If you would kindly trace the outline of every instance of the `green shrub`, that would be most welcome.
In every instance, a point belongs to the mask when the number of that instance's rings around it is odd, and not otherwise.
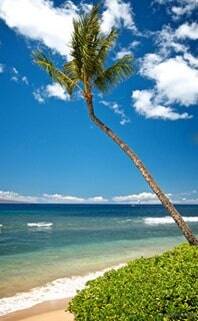
[[[128,263],[128,265],[116,271],[111,271],[93,281],[88,282],[86,288],[76,295],[70,304],[69,309],[75,316],[75,321],[152,321],[185,321],[198,321],[198,248],[185,244],[177,247],[173,250],[164,253],[164,254],[150,258],[140,258]]]

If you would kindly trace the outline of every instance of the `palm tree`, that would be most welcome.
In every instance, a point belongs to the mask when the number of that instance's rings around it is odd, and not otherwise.
[[[198,239],[193,235],[191,230],[169,199],[160,188],[151,175],[143,163],[134,151],[105,124],[95,114],[93,102],[93,92],[95,88],[103,92],[107,91],[111,86],[115,85],[121,80],[131,75],[132,71],[132,55],[126,55],[116,61],[114,64],[107,68],[105,67],[108,53],[114,44],[117,38],[117,31],[113,28],[107,36],[100,32],[100,24],[99,5],[94,5],[88,14],[83,15],[77,20],[73,20],[73,32],[71,44],[71,61],[65,63],[62,69],[57,68],[51,60],[39,50],[34,55],[34,61],[40,66],[50,75],[53,80],[65,88],[68,94],[71,96],[75,89],[80,90],[84,97],[87,107],[88,114],[90,118],[105,134],[111,138],[136,166],[150,187],[157,196],[165,208],[177,224],[190,244],[194,245],[198,245]]]

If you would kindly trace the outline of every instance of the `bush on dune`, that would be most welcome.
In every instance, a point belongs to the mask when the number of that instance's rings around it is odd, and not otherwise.
[[[185,244],[177,247],[173,250],[164,253],[164,254],[150,258],[144,258],[136,259],[117,271],[113,270],[93,281],[88,282],[86,288],[77,294],[70,304],[69,309],[75,316],[75,321],[159,321],[198,321],[198,248]]]

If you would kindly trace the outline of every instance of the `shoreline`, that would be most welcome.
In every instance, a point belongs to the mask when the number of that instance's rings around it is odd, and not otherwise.
[[[65,312],[66,309],[71,298],[55,300],[40,303],[30,308],[10,313],[3,316],[0,316],[0,320],[3,321],[22,321],[20,320],[27,321],[56,321],[54,320],[61,321],[74,321],[74,319],[73,315],[69,312]]]
[[[49,316],[49,321],[51,321],[51,315],[58,311],[58,319],[54,317],[53,321],[55,320],[60,321],[64,320],[67,321],[66,316],[70,319],[67,320],[69,321],[74,319],[71,319],[71,314],[64,312],[67,306],[69,301],[76,295],[76,290],[82,290],[85,286],[88,281],[93,280],[101,276],[105,273],[113,269],[116,270],[126,265],[128,261],[136,259],[143,255],[140,255],[129,258],[123,263],[123,261],[100,270],[93,272],[88,272],[88,274],[75,276],[68,278],[68,277],[55,280],[52,282],[48,283],[44,286],[32,289],[28,292],[18,293],[19,295],[2,299],[3,300],[9,300],[6,302],[4,301],[3,305],[8,305],[12,307],[17,301],[17,304],[22,300],[22,307],[16,310],[12,310],[3,315],[0,315],[0,321],[18,321],[23,320],[32,321],[36,321],[35,316],[40,316],[45,314],[45,318],[39,320],[43,321],[47,321]],[[27,301],[31,300],[32,290],[37,291],[43,290],[44,289],[43,293],[45,297],[44,301],[37,301],[38,303],[28,306]],[[148,257],[157,255],[164,251],[164,249],[158,249],[158,251],[152,251],[152,253],[144,253],[143,257]],[[54,295],[54,290],[57,290],[56,286],[56,282],[61,285],[58,292],[58,296]],[[65,294],[65,285],[69,286]],[[38,296],[38,292],[33,294]],[[23,303],[25,301],[25,306]],[[61,292],[61,296],[59,295]],[[26,296],[28,293],[28,297]],[[71,286],[72,281],[72,288]]]
[[[103,275],[107,272],[113,269],[116,270],[124,266],[127,263],[120,263],[109,267],[99,271],[91,272],[83,276],[78,276],[70,278],[65,278],[56,280],[50,283],[51,284],[58,281],[66,280],[70,282],[73,281],[77,281],[74,288],[69,291],[70,295],[66,296],[65,294],[65,298],[62,296],[57,298],[47,299],[34,305],[25,307],[14,311],[9,312],[3,315],[0,315],[0,321],[21,321],[19,320],[35,321],[39,320],[44,321],[50,320],[51,316],[57,312],[59,316],[58,321],[73,321],[72,315],[67,311],[67,315],[65,311],[69,301],[75,296],[77,290],[83,289],[88,281],[93,280]],[[4,298],[4,300],[12,300],[14,297],[16,300],[16,296]],[[28,293],[31,297],[31,290],[25,293],[21,293],[22,296]],[[45,315],[45,319],[38,319],[38,316]],[[61,293],[65,293],[64,288],[61,287]],[[27,301],[28,297],[22,298]],[[17,301],[21,299],[18,296]],[[53,292],[54,288],[51,288],[52,292]],[[51,321],[58,320],[56,318]],[[66,315],[68,317],[69,318],[65,319]],[[40,287],[40,289],[44,287]]]

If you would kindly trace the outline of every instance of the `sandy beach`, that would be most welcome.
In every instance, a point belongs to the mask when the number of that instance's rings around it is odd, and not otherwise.
[[[17,312],[11,313],[0,318],[1,321],[21,321],[19,320],[28,321],[74,321],[74,316],[70,313],[65,311],[68,305],[69,300],[58,300],[56,301],[52,301],[40,304],[33,307],[29,309],[23,310]]]

